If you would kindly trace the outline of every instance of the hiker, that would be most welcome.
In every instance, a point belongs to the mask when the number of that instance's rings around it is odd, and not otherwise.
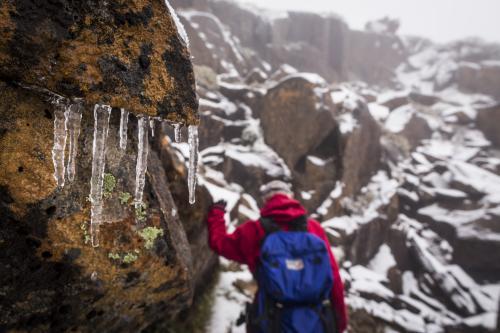
[[[209,237],[209,244],[212,250],[228,259],[247,265],[257,281],[259,289],[253,303],[247,307],[246,318],[247,332],[256,333],[286,332],[317,333],[343,332],[347,326],[347,316],[345,307],[343,286],[337,264],[324,231],[318,222],[306,216],[306,211],[298,201],[293,199],[293,193],[289,184],[275,180],[259,188],[264,205],[260,212],[261,216],[258,221],[248,221],[237,227],[233,233],[227,234],[224,218],[226,203],[223,199],[213,204],[208,213],[207,222]]]

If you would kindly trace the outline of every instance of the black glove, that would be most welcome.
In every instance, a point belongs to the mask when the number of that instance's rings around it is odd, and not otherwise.
[[[221,210],[225,212],[226,211],[227,201],[226,201],[222,199],[212,204],[210,208],[212,209],[216,208]]]

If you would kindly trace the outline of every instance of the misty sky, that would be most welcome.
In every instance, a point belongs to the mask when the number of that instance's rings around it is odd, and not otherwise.
[[[358,29],[363,28],[366,21],[376,19],[387,15],[400,19],[402,24],[400,33],[424,36],[439,42],[443,42],[473,36],[477,36],[489,41],[495,41],[500,42],[500,0],[237,0],[241,2],[251,3],[261,7],[277,9],[306,10],[320,12],[334,12],[343,16],[350,26]]]

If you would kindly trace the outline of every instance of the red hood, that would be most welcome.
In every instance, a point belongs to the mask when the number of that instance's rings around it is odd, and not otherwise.
[[[274,221],[279,222],[288,222],[293,220],[303,215],[307,214],[307,212],[298,201],[291,198],[285,195],[281,194],[276,194],[266,201],[263,208],[260,211],[262,217],[271,217]]]

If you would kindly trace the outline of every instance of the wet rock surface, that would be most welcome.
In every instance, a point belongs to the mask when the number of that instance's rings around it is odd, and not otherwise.
[[[187,46],[178,32],[172,17],[163,1],[157,0],[152,1],[134,0],[108,2],[104,1],[41,1],[18,0],[3,2],[0,7],[0,18],[3,37],[0,41],[0,74],[2,80],[47,90],[69,98],[83,98],[90,103],[100,103],[127,108],[136,113],[141,113],[187,124],[197,124],[197,102],[194,90],[194,75]]]
[[[132,332],[154,330],[159,324],[171,319],[191,305],[195,289],[202,288],[204,275],[216,266],[215,258],[207,248],[205,229],[201,228],[206,210],[211,199],[204,187],[198,187],[196,205],[188,204],[187,167],[170,146],[159,119],[191,125],[199,123],[193,71],[187,46],[178,32],[172,15],[163,1],[84,2],[58,1],[7,1],[0,4],[0,28],[4,37],[0,41],[0,234],[1,331],[81,331]],[[105,155],[103,208],[98,247],[92,247],[90,226],[91,204],[89,197],[92,170],[95,102],[112,105],[108,134],[104,141]],[[73,103],[81,97],[82,117],[75,158],[76,173],[73,182],[63,167],[64,187],[58,186],[54,174],[54,119],[66,103]],[[157,117],[151,124],[156,133],[148,125],[146,139],[150,146],[143,200],[145,206],[138,210],[133,204],[138,152],[138,116],[145,115]],[[121,149],[120,107],[129,109],[126,149]],[[70,136],[62,148],[62,163],[67,166]]]
[[[106,173],[116,178],[116,186],[104,201],[104,222],[100,229],[100,247],[91,247],[89,234],[90,204],[86,199],[89,192],[93,122],[90,112],[84,112],[77,156],[76,179],[61,189],[55,183],[51,156],[52,140],[53,106],[33,91],[0,83],[0,113],[2,133],[0,140],[3,149],[0,155],[1,209],[1,250],[0,264],[2,287],[0,327],[10,330],[47,331],[91,330],[110,331],[137,331],[176,315],[190,304],[195,287],[200,285],[203,274],[214,267],[213,257],[207,250],[206,237],[201,227],[209,196],[200,187],[196,206],[188,207],[187,200],[186,167],[178,163],[175,169],[165,156],[161,161],[159,155],[175,157],[164,148],[151,144],[146,186],[144,196],[148,206],[145,220],[137,225],[137,215],[129,199],[124,201],[122,195],[133,192],[137,149],[135,117],[130,115],[128,151],[122,152],[118,146],[119,109],[112,112],[106,155]],[[141,233],[146,228],[153,228],[162,232],[149,245]]]

